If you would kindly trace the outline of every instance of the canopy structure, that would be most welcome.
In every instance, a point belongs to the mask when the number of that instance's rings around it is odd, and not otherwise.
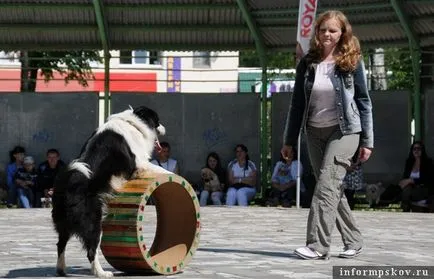
[[[0,50],[83,49],[140,49],[171,50],[237,50],[254,48],[256,42],[267,51],[290,50],[295,48],[299,0],[169,0],[163,1],[137,0],[3,0],[0,6]],[[434,0],[318,0],[318,12],[336,8],[346,13],[352,24],[355,32],[364,46],[407,46],[409,38],[416,40],[421,47],[434,45]]]
[[[278,51],[295,51],[299,0],[105,0],[1,0],[0,9],[0,50],[10,51],[19,50],[104,50],[106,107],[104,112],[108,112],[110,58],[109,50],[116,49],[132,50],[136,49],[159,50],[206,50],[210,51],[256,49],[262,66],[262,85],[267,84],[267,53]],[[318,13],[331,9],[343,11],[348,17],[358,38],[364,48],[393,46],[410,48],[415,82],[413,98],[413,111],[415,122],[416,138],[420,140],[421,134],[421,52],[424,47],[434,47],[434,0],[318,0]],[[266,167],[268,146],[266,120],[262,124],[261,164]],[[266,86],[262,87],[263,100],[261,116],[262,120],[267,119]]]

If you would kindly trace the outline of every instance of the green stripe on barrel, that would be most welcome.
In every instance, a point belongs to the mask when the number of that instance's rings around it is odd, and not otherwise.
[[[137,242],[137,237],[119,236],[105,236],[103,235],[102,239],[103,241],[122,242],[127,242],[132,243]]]

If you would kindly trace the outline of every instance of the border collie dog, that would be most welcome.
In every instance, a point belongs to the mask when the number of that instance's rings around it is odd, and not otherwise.
[[[113,273],[102,270],[97,253],[100,243],[102,231],[102,224],[107,196],[114,190],[118,189],[129,179],[148,171],[163,173],[167,171],[148,162],[155,147],[159,147],[158,135],[164,135],[166,129],[160,124],[158,114],[150,109],[142,106],[134,109],[130,109],[110,116],[107,121],[94,132],[83,146],[79,158],[71,162],[65,170],[58,175],[54,187],[52,217],[55,228],[58,234],[57,252],[58,256],[56,270],[58,276],[66,276],[65,253],[66,244],[72,235],[78,237],[87,253],[87,257],[91,265],[91,272],[98,277],[112,277]]]

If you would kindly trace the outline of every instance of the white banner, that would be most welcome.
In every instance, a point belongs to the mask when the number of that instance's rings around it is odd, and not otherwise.
[[[314,32],[314,25],[316,16],[316,12],[318,0],[300,0],[299,9],[298,23],[297,30],[297,40],[298,44],[297,48],[301,48],[302,49],[297,49],[297,53],[298,52],[302,51],[301,55],[308,53],[310,40]]]

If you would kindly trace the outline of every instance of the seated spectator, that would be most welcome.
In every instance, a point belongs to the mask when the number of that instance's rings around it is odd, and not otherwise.
[[[17,186],[17,193],[20,203],[23,208],[31,208],[33,204],[34,193],[37,183],[37,173],[35,167],[35,163],[33,157],[28,156],[23,159],[23,167],[20,167],[15,174],[14,179]]]
[[[49,149],[46,153],[46,158],[47,160],[40,164],[38,168],[38,181],[37,186],[35,190],[35,207],[41,207],[42,204],[40,199],[44,198],[49,201],[52,196],[54,181],[57,174],[66,164],[60,159],[60,152],[56,149]]]
[[[425,147],[421,141],[415,141],[411,146],[409,154],[405,164],[403,178],[399,183],[400,188],[402,189],[401,200],[402,198],[401,206],[404,212],[409,212],[411,209],[411,203],[416,202],[427,201],[429,197],[433,194],[433,173],[434,169],[432,160],[428,156],[426,152]]]
[[[256,182],[257,170],[255,164],[249,160],[248,151],[247,147],[242,144],[238,144],[235,149],[236,153],[236,159],[230,162],[228,166],[228,181],[229,187],[227,192],[226,205],[232,206],[237,204],[240,206],[248,206],[249,202],[253,199],[256,193]]]
[[[8,164],[6,169],[7,183],[8,192],[7,207],[10,208],[15,205],[17,205],[17,190],[14,178],[17,171],[21,166],[22,168],[23,161],[25,154],[25,150],[23,147],[19,146],[15,146],[14,149],[9,152],[10,159],[10,163]]]
[[[162,149],[157,152],[157,158],[151,161],[154,165],[157,165],[169,171],[179,175],[179,168],[178,163],[175,159],[171,158],[170,157],[171,148],[168,142],[161,142],[160,144],[161,148]]]
[[[300,175],[304,174],[303,173],[303,168],[301,162],[297,160],[296,153],[295,149],[292,149],[292,152],[286,161],[281,154],[280,159],[276,164],[274,168],[271,180],[272,180],[272,187],[266,205],[271,206],[276,206],[280,204],[284,207],[291,207],[291,205],[295,203],[296,195],[297,172],[297,168],[300,167]],[[303,183],[301,181],[300,190],[300,194],[302,198],[306,190]]]
[[[221,165],[220,159],[217,153],[211,152],[207,157],[205,167],[201,171],[201,175],[203,187],[203,190],[200,194],[200,205],[205,207],[208,203],[209,196],[211,196],[211,200],[213,205],[221,205],[224,193],[225,183],[225,172]]]
[[[352,164],[347,169],[347,173],[343,181],[344,193],[348,201],[351,210],[353,210],[355,205],[355,197],[354,199],[355,192],[361,190],[363,187],[363,176],[362,165],[359,159],[358,153],[352,158]]]

